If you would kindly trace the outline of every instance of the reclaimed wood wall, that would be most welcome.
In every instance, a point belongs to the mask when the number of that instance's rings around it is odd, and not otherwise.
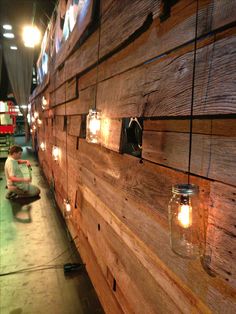
[[[102,145],[88,144],[84,138],[85,116],[93,105],[96,81],[96,70],[99,28],[92,29],[84,42],[78,45],[78,37],[75,30],[60,52],[50,63],[50,73],[43,83],[38,86],[31,97],[32,108],[38,111],[43,122],[34,135],[39,143],[46,142],[46,151],[38,151],[41,166],[49,182],[53,186],[56,200],[62,211],[67,193],[72,206],[72,216],[67,223],[106,313],[220,313],[236,313],[236,143],[236,0],[199,0],[197,9],[197,1],[191,0],[174,1],[168,14],[164,1],[150,0],[100,0],[101,23],[97,93],[97,107],[103,114]],[[201,205],[205,215],[205,251],[202,260],[186,260],[174,254],[170,249],[167,210],[173,184],[186,182],[188,169],[189,141],[196,13],[198,17],[196,64],[194,85],[193,124],[190,181],[199,185]],[[130,117],[143,117],[142,158],[122,153],[123,119]],[[54,161],[51,154],[53,144],[60,148],[59,161]],[[41,101],[43,95],[48,101],[49,109],[42,111]]]

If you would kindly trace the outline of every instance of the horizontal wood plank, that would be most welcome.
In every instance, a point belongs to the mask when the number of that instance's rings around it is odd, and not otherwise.
[[[122,124],[122,120],[120,119],[113,119],[103,118],[101,121],[101,145],[111,150],[115,151],[120,152],[121,148],[121,144]]]
[[[189,47],[190,51],[186,53],[186,48],[182,51],[181,49],[176,53],[167,57],[126,72],[99,83],[98,88],[98,107],[106,115],[111,118],[117,117],[132,116],[158,117],[159,116],[190,116],[191,102],[193,55],[191,44]],[[234,73],[228,72],[225,77],[225,69],[233,69],[236,57],[233,47],[234,39],[234,34],[225,38],[220,39],[214,43],[214,60],[206,61],[206,57],[213,45],[208,46],[198,49],[197,58],[197,66],[195,82],[196,86],[195,93],[194,110],[194,114],[224,114],[235,113],[234,88],[232,83],[233,81]],[[211,71],[211,75],[206,75],[207,71]],[[221,103],[222,92],[224,96]],[[211,64],[215,64],[214,69]],[[112,86],[116,87],[114,90]]]

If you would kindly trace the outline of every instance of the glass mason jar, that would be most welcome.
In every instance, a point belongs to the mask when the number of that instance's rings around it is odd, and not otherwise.
[[[86,141],[90,143],[96,143],[96,144],[100,143],[100,138],[101,120],[101,116],[100,112],[99,112],[94,109],[90,109],[88,114],[87,117],[86,137]]]
[[[198,186],[191,184],[179,184],[173,186],[172,189],[173,194],[168,207],[169,220],[170,232],[170,237],[171,247],[173,251],[177,254],[182,257],[194,259],[201,255],[201,243],[200,239],[201,225],[201,217],[199,207],[199,202],[198,198],[199,190]]]

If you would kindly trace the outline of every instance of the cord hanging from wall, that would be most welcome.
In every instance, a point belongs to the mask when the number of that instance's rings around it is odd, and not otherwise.
[[[68,129],[67,108],[67,96],[66,94],[67,88],[65,85],[65,107],[64,126],[64,130],[66,133],[66,199],[64,199],[64,218],[66,219],[70,219],[72,216],[72,211],[69,197],[69,193],[68,172],[68,139],[67,135]],[[66,64],[64,67],[64,71],[65,81],[66,83]]]
[[[97,53],[96,74],[96,82],[94,96],[94,107],[90,109],[88,115],[87,114],[86,131],[86,141],[90,143],[98,144],[100,143],[101,131],[101,112],[97,110],[97,99],[98,75],[99,59],[100,47],[101,27],[101,18],[99,13],[98,20],[99,25],[98,30],[98,46]]]
[[[197,47],[198,11],[198,0],[196,1],[196,14],[195,31],[194,48],[193,63],[192,86],[191,102],[190,121],[190,127],[188,169],[188,183],[173,185],[172,190],[173,194],[168,207],[171,249],[181,257],[193,259],[202,255],[200,228],[201,226],[201,216],[199,212],[199,197],[198,199],[199,189],[198,185],[190,184],[191,161],[192,145],[193,119],[194,91],[195,87],[196,57]]]

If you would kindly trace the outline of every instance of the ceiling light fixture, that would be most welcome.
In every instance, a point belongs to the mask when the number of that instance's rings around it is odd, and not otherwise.
[[[10,39],[15,37],[13,33],[3,33],[3,35],[5,38],[9,38]]]
[[[13,50],[17,50],[19,48],[16,46],[10,46],[10,49]]]
[[[41,35],[40,31],[39,30],[36,26],[25,26],[23,29],[23,38],[24,44],[25,46],[30,48],[34,48],[34,46],[40,43]]]
[[[12,26],[9,24],[5,24],[1,27],[3,27],[3,29],[8,30],[12,30]]]

